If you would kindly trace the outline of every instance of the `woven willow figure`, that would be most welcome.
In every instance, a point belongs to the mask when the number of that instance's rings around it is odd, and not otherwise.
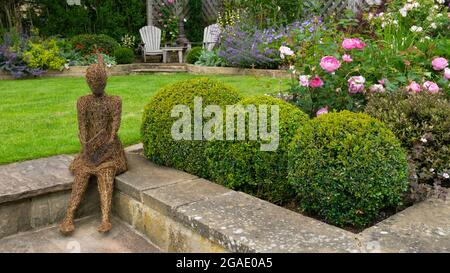
[[[95,175],[97,178],[98,188],[100,196],[102,219],[101,225],[98,227],[98,231],[103,233],[108,232],[111,228],[110,218],[109,220],[111,205],[114,179],[116,175],[126,171],[127,169],[126,159],[122,144],[119,139],[117,133],[119,129],[121,120],[121,99],[117,96],[109,96],[104,92],[107,81],[107,74],[103,62],[100,60],[99,64],[94,64],[88,67],[86,75],[87,82],[93,94],[80,97],[77,102],[79,134],[79,138],[81,146],[81,150],[69,167],[71,172],[75,175],[72,191],[68,208],[64,219],[60,225],[60,232],[67,235],[73,232],[75,228],[74,223],[74,215],[86,190],[90,177]]]

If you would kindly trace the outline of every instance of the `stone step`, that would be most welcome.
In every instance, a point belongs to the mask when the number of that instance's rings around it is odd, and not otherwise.
[[[60,234],[57,225],[46,227],[42,229],[20,233],[0,239],[0,253],[158,253],[162,251],[142,235],[116,217],[112,218],[113,229],[105,236],[97,232],[96,228],[100,223],[100,215],[94,215],[76,221],[75,224],[77,228],[72,236],[67,237]]]
[[[154,67],[142,69],[137,69],[131,70],[130,74],[139,74],[154,73],[158,73],[163,72],[170,73],[187,72],[187,70],[185,67],[179,66],[181,67]]]

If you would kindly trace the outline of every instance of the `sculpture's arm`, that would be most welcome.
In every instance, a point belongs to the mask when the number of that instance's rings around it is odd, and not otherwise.
[[[114,141],[115,137],[116,138],[118,131],[120,127],[121,120],[122,106],[122,102],[120,98],[121,97],[116,97],[114,100],[112,112],[112,122],[111,131],[110,142]]]
[[[85,106],[82,98],[80,98],[77,102],[77,110],[78,122],[79,136],[80,144],[84,147],[87,141],[86,118],[86,106]]]

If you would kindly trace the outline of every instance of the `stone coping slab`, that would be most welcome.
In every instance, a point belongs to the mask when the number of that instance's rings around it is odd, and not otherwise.
[[[193,203],[213,198],[228,192],[232,191],[221,186],[200,178],[198,179],[184,181],[166,186],[144,191],[143,194],[143,203],[148,206],[161,212],[168,215],[176,211],[177,208],[183,206]]]
[[[116,177],[116,188],[129,195],[137,200],[143,202],[142,193],[147,190],[162,187],[180,182],[198,179],[196,176],[167,167],[157,165],[149,161],[139,154],[127,153],[128,167],[128,171]]]
[[[431,198],[406,209],[367,229],[360,233],[364,244],[370,247],[372,251],[381,252],[405,252],[409,253],[414,252],[450,252],[450,201],[433,198]]]
[[[68,169],[68,166],[73,158],[71,155],[59,155],[57,156],[4,165],[0,165],[0,204],[7,202],[36,196],[48,193],[70,189],[73,178]]]
[[[241,192],[231,191],[212,199],[183,206],[177,209],[178,215],[185,223],[192,226],[206,237],[214,238],[233,252],[359,252],[360,248],[355,234],[324,223],[272,204]]]

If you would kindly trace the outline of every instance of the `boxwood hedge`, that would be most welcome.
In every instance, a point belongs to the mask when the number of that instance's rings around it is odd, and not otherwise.
[[[408,185],[407,176],[407,164],[405,152],[394,135],[383,123],[365,114],[342,111],[344,112],[324,114],[312,120],[301,128],[290,145],[289,160],[289,180],[298,195],[299,206],[305,211],[321,217],[333,224],[340,226],[352,225],[358,227],[362,227],[374,221],[382,209],[400,204],[403,193],[407,190]]]
[[[141,134],[144,147],[145,156],[156,163],[176,168],[197,175],[204,177],[209,177],[204,154],[205,140],[174,140],[171,134],[171,130],[174,123],[178,118],[171,117],[171,112],[176,105],[187,105],[193,114],[194,97],[202,97],[203,108],[209,105],[218,105],[222,107],[228,105],[237,103],[241,98],[239,92],[235,89],[219,81],[205,78],[185,80],[163,88],[154,95],[144,109],[143,118],[141,129]],[[194,117],[190,121],[194,124]]]
[[[245,132],[245,140],[225,141],[214,141],[207,143],[206,152],[211,179],[216,182],[233,189],[243,191],[257,196],[275,203],[282,203],[292,199],[292,192],[287,181],[287,166],[288,144],[294,136],[297,129],[310,118],[296,107],[279,99],[267,96],[257,96],[244,99],[239,103],[245,107],[253,104],[259,111],[261,106],[267,105],[267,111],[270,115],[272,105],[277,105],[279,109],[279,143],[278,148],[274,151],[261,151],[261,144],[269,142],[261,140],[259,132],[257,140],[249,140],[249,124],[250,120],[247,113],[245,123],[246,127]],[[267,126],[270,132],[270,123]],[[243,107],[241,111],[245,111]]]

